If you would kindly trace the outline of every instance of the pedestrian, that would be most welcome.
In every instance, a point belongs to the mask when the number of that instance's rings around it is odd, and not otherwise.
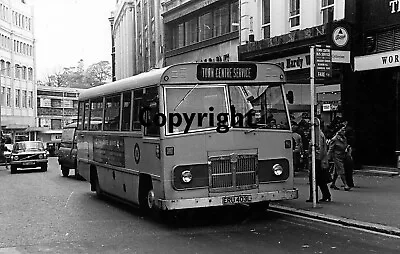
[[[353,188],[354,187],[355,187],[353,178],[354,164],[355,166],[354,161],[353,155],[355,140],[354,142],[355,137],[353,128],[352,128],[348,125],[346,125],[346,129],[345,134],[347,141],[348,144],[345,162],[344,161],[345,173],[346,181],[349,187]]]
[[[301,134],[300,136],[299,132],[299,128],[297,124],[294,124],[292,127],[292,131],[293,131],[292,135],[293,141],[293,158],[294,170],[296,171],[300,171],[300,168],[302,160],[304,153]]]
[[[5,141],[2,137],[1,139],[0,148],[0,161],[2,162],[4,161],[7,171],[9,169],[8,166],[7,159],[4,153],[4,152],[9,151],[10,151],[5,145]]]
[[[340,190],[335,184],[339,175],[344,185],[344,190],[348,191],[352,188],[348,186],[346,179],[344,164],[346,157],[348,145],[347,140],[345,134],[345,126],[342,126],[336,134],[332,139],[329,144],[328,155],[329,160],[333,161],[334,167],[334,175],[332,183],[330,187],[333,189]]]
[[[329,167],[327,149],[327,145],[325,136],[321,129],[320,120],[316,118],[315,121],[315,168],[316,186],[318,186],[322,194],[322,199],[319,200],[319,202],[331,202],[331,194],[327,185],[330,181]],[[310,193],[309,198],[306,202],[313,202],[313,194],[312,173],[311,166],[309,172],[310,189]],[[316,190],[316,200],[318,200],[318,190]],[[311,158],[311,150],[312,146],[309,145],[310,149],[309,153]],[[310,162],[309,165],[313,165]]]

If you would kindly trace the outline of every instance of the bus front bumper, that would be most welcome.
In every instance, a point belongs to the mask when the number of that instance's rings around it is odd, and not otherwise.
[[[294,188],[295,189],[289,190],[272,191],[260,193],[243,194],[235,195],[224,195],[212,197],[196,198],[188,199],[166,200],[158,199],[158,207],[164,210],[170,210],[183,209],[194,208],[209,207],[224,206],[238,204],[249,204],[266,201],[270,201],[289,200],[298,198],[298,190]]]

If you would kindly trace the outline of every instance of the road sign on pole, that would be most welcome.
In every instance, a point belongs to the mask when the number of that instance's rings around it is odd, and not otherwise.
[[[315,48],[314,61],[315,59],[315,77],[316,79],[320,79],[331,78],[332,76],[332,54],[330,46],[326,46],[316,45]]]

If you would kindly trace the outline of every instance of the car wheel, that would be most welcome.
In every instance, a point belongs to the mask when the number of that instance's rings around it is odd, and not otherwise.
[[[46,172],[48,167],[47,162],[46,164],[42,164],[41,166],[41,170],[44,172]]]
[[[69,170],[70,172],[69,168],[67,168],[63,166],[61,168],[62,174],[64,177],[68,177],[69,175]]]
[[[13,174],[17,173],[17,166],[13,165],[11,165],[11,174]]]

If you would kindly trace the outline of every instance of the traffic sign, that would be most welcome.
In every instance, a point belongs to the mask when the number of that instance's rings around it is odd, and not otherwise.
[[[323,79],[326,78],[331,78],[332,76],[332,55],[331,48],[328,46],[323,46],[317,45],[315,48],[315,56],[314,54],[315,60],[315,67],[314,65],[315,71],[315,78]]]

